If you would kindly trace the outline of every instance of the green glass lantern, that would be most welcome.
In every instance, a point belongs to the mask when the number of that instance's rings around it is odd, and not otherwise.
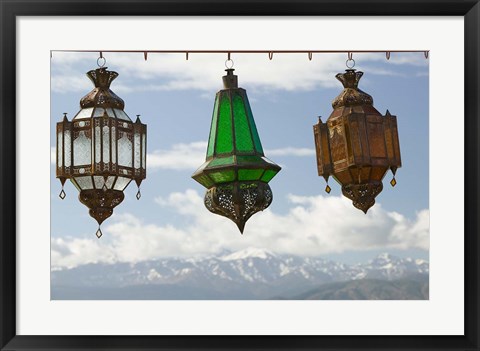
[[[224,89],[217,92],[214,107],[205,163],[193,174],[192,178],[207,188],[204,200],[205,205],[209,211],[226,217],[234,221],[242,234],[246,222],[252,215],[267,208],[271,204],[273,196],[268,182],[280,171],[280,167],[265,157],[247,96],[246,91],[238,86],[238,78],[233,73],[234,69],[229,68],[223,79]]]

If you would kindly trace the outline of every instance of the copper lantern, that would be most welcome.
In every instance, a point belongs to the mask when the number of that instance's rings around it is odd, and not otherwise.
[[[65,114],[62,122],[57,123],[56,134],[57,138],[56,169],[56,175],[62,184],[61,199],[65,197],[63,186],[68,178],[79,191],[79,201],[89,208],[89,214],[100,224],[113,213],[113,209],[123,201],[125,189],[133,179],[139,187],[146,174],[146,125],[141,123],[139,116],[134,123],[124,111],[124,101],[110,90],[110,84],[118,76],[118,72],[108,71],[105,66],[98,69],[89,71],[87,75],[96,87],[80,100],[81,109],[70,122]],[[102,233],[99,227],[97,237],[101,237]],[[136,198],[140,199],[140,188]]]
[[[396,116],[391,115],[387,109],[384,117],[374,108],[372,97],[358,88],[358,83],[364,73],[353,69],[347,69],[345,73],[340,73],[335,76],[343,84],[344,89],[332,102],[333,111],[324,124],[320,118],[318,124],[314,125],[314,133],[316,148],[318,172],[319,176],[323,176],[327,182],[326,190],[329,194],[328,177],[332,176],[342,187],[342,194],[352,200],[354,206],[365,213],[375,204],[375,198],[383,189],[382,180],[389,169],[393,172],[392,187],[396,184],[395,175],[397,168],[401,167],[401,161]]]

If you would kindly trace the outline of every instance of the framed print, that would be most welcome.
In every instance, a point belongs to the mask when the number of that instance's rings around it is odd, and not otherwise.
[[[100,2],[94,6],[86,2],[2,2],[2,117],[2,172],[1,350],[44,349],[357,349],[361,348],[478,350],[478,189],[478,47],[480,6],[478,2],[404,3],[278,3]]]

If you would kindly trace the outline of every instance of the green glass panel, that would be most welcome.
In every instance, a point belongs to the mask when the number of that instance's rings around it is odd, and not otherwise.
[[[206,175],[202,175],[195,177],[195,180],[201,184],[205,187],[208,188],[212,186],[214,184],[212,180]]]
[[[230,157],[217,157],[215,158],[209,163],[208,168],[218,166],[224,165],[228,165],[233,164],[234,160],[233,156],[228,156]]]
[[[271,170],[266,170],[261,179],[263,181],[267,183],[277,174],[277,171]]]
[[[241,165],[244,164],[254,164],[263,165],[264,163],[260,157],[256,156],[237,156],[237,164]]]
[[[263,149],[261,143],[256,126],[254,121],[253,116],[246,92],[245,94],[245,108],[247,112],[248,116],[248,120],[249,122],[256,151],[260,153],[263,153]]]
[[[223,93],[225,94],[221,94],[220,106],[220,110],[218,116],[218,123],[216,145],[215,149],[216,153],[231,153],[233,150],[232,125],[231,110],[231,104],[230,99],[227,93]]]
[[[263,169],[242,169],[238,170],[238,179],[242,181],[243,180],[258,180],[264,171]]]
[[[235,132],[235,137],[236,147],[238,151],[254,151],[253,144],[248,121],[245,110],[244,102],[241,96],[237,93],[235,93],[233,99],[234,122]]]
[[[215,141],[215,137],[217,129],[217,119],[218,111],[219,99],[219,95],[217,95],[215,101],[214,108],[211,125],[210,132],[209,141],[207,151],[207,157],[209,157],[213,156],[214,150]]]
[[[229,171],[214,172],[209,174],[210,178],[216,183],[219,183],[233,181],[235,178],[235,172],[232,170],[227,170]]]

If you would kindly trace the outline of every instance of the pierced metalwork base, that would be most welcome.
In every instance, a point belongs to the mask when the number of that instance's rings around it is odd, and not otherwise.
[[[226,217],[234,221],[242,234],[243,234],[245,223],[254,214],[265,209],[271,204],[273,197],[271,189],[267,183],[261,182],[234,182],[215,186],[207,190],[204,199],[204,204],[210,212]]]
[[[352,200],[354,206],[362,211],[366,214],[369,208],[371,208],[375,203],[375,197],[382,191],[383,187],[382,182],[374,181],[376,182],[372,182],[363,184],[350,184],[342,186],[342,191],[343,195]]]
[[[122,202],[124,198],[124,194],[122,191],[114,190],[110,189],[105,191],[103,190],[92,189],[90,190],[84,190],[80,191],[79,198],[80,202],[88,207],[90,216],[94,218],[98,222],[99,226],[102,222],[113,214],[113,208]]]

